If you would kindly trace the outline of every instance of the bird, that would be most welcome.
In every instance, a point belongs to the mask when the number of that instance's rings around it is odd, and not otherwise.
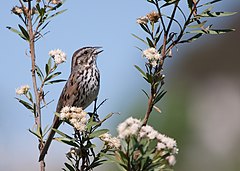
[[[56,110],[57,113],[60,113],[61,109],[66,106],[73,107],[81,107],[83,110],[89,106],[92,102],[96,100],[99,92],[100,84],[100,75],[96,60],[98,55],[103,51],[101,47],[82,47],[74,52],[72,57],[71,70],[69,77],[65,85],[59,98]],[[39,161],[43,161],[52,141],[55,134],[54,129],[58,129],[62,122],[59,117],[55,115],[51,129],[47,139],[43,146],[43,147],[40,151]]]

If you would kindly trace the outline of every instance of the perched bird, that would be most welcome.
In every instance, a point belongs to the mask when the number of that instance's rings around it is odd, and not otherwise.
[[[97,55],[104,50],[98,50],[102,47],[84,47],[74,52],[72,57],[71,72],[69,77],[63,89],[61,94],[57,105],[56,112],[59,113],[63,107],[67,106],[72,107],[70,106],[80,107],[84,109],[90,105],[94,100],[96,100],[99,92],[100,84],[100,74],[96,62]],[[42,149],[40,154],[39,161],[42,161],[47,153],[47,152],[55,134],[55,131],[52,129],[58,129],[58,128],[62,122],[59,117],[55,115],[52,126],[52,128],[46,141]]]

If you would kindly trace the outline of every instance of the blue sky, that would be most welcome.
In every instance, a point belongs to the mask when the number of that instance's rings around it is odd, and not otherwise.
[[[53,49],[59,48],[66,52],[68,57],[67,62],[60,66],[58,69],[64,73],[60,77],[66,79],[69,74],[71,57],[74,51],[81,47],[90,45],[95,46],[103,46],[104,52],[98,57],[98,65],[101,72],[101,88],[99,98],[100,102],[106,98],[109,99],[99,112],[106,115],[111,112],[119,112],[122,114],[121,121],[126,115],[129,107],[133,105],[137,95],[143,97],[141,90],[143,81],[133,66],[135,64],[143,65],[143,61],[140,53],[134,46],[139,46],[145,48],[140,42],[131,36],[131,32],[143,37],[143,33],[140,28],[136,23],[136,18],[145,14],[153,10],[153,7],[143,0],[132,0],[112,1],[108,0],[100,1],[72,1],[68,0],[61,9],[68,9],[65,13],[55,18],[46,29],[51,32],[42,39],[36,44],[37,62],[39,66],[44,66],[48,59],[48,52]],[[2,73],[0,105],[1,110],[0,119],[0,149],[1,159],[4,155],[6,162],[0,161],[0,169],[5,167],[11,163],[7,170],[14,170],[14,165],[17,165],[21,168],[30,161],[34,167],[37,156],[32,157],[32,153],[37,154],[37,149],[32,145],[37,143],[27,130],[33,126],[33,118],[30,113],[23,108],[15,99],[15,89],[23,84],[27,84],[31,85],[30,64],[30,59],[25,54],[28,48],[27,44],[16,35],[6,29],[6,26],[16,27],[20,21],[15,15],[11,15],[10,9],[19,1],[3,1],[1,6],[0,21],[1,51],[0,55],[1,63],[0,72]],[[47,87],[50,92],[47,100],[56,99],[48,108],[43,110],[44,114],[44,122],[50,122],[61,90],[64,84],[63,83]],[[240,4],[235,0],[230,1],[225,1],[217,8],[231,11],[231,6]],[[20,162],[19,159],[23,153],[27,156]],[[114,120],[113,123],[120,122],[118,117],[118,121]],[[67,149],[62,149],[63,154]],[[110,127],[109,123],[106,127]]]

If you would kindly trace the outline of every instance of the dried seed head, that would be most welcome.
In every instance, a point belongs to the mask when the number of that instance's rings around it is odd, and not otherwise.
[[[159,13],[155,11],[150,12],[152,13],[147,14],[147,16],[150,21],[155,23],[158,22],[158,21],[160,17]]]

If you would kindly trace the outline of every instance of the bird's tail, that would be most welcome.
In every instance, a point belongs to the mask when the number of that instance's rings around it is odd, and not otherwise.
[[[40,161],[44,160],[45,155],[46,155],[52,141],[54,137],[55,133],[56,132],[52,129],[58,129],[59,125],[60,127],[61,122],[58,116],[55,116],[53,124],[51,130],[47,139],[42,150],[41,151],[39,158],[39,162]]]

